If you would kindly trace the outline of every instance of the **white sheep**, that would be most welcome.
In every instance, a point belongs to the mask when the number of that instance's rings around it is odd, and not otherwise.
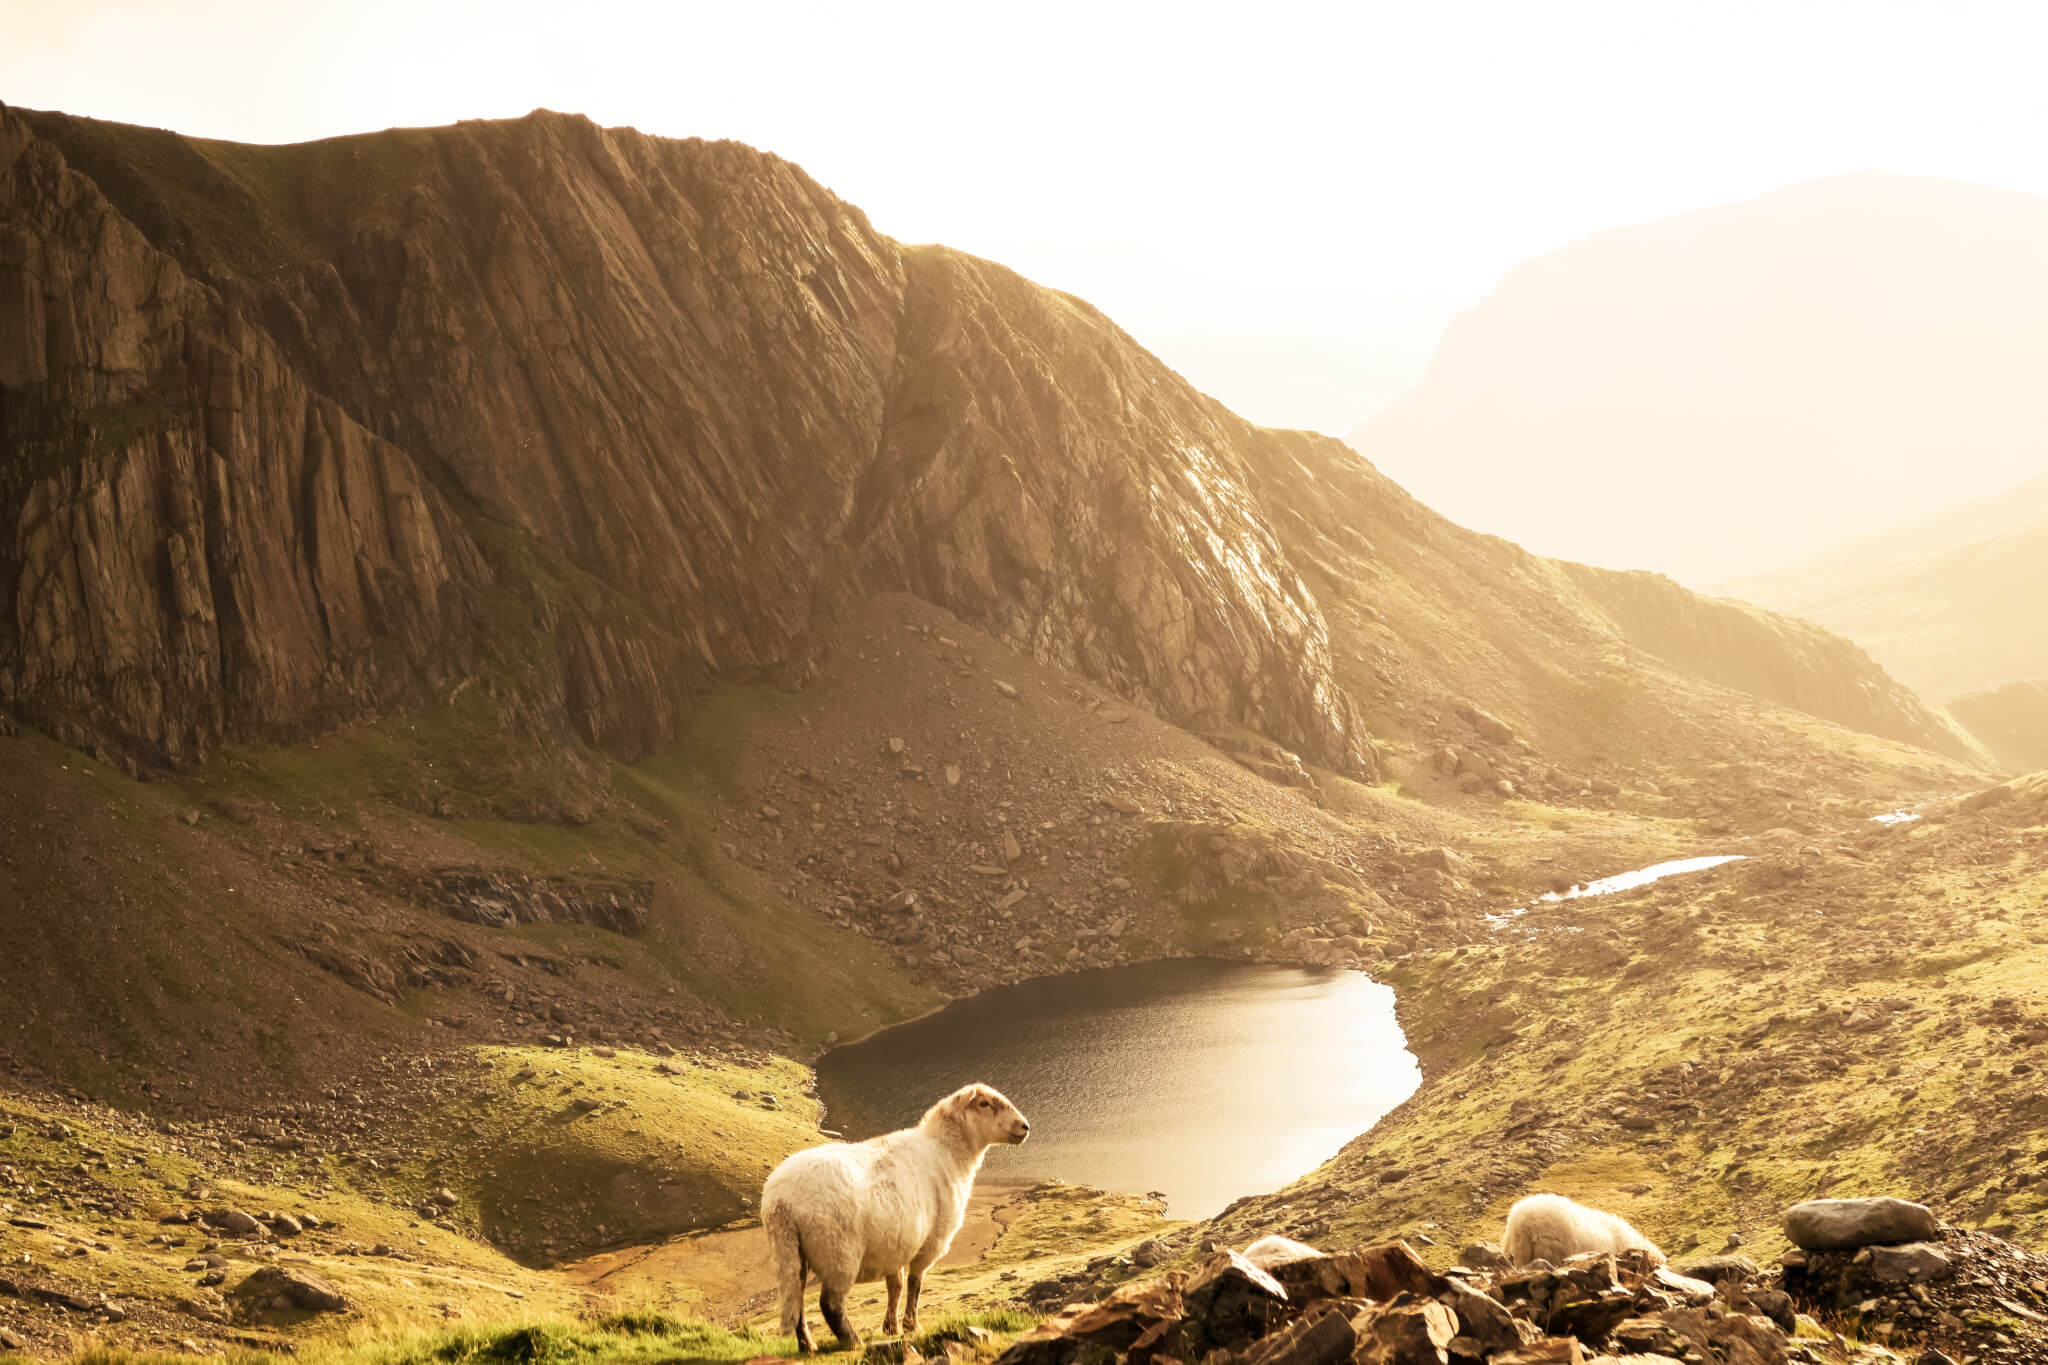
[[[1623,1252],[1635,1249],[1646,1250],[1659,1264],[1665,1260],[1664,1253],[1624,1219],[1554,1194],[1537,1194],[1518,1201],[1508,1212],[1503,1244],[1506,1255],[1518,1266],[1540,1259],[1558,1265],[1573,1256],[1590,1252]]]
[[[856,1282],[885,1279],[889,1297],[882,1332],[896,1333],[899,1296],[903,1297],[903,1329],[915,1332],[923,1272],[946,1253],[963,1222],[974,1178],[989,1146],[1024,1142],[1030,1125],[1009,1100],[989,1086],[974,1083],[933,1104],[916,1126],[858,1143],[834,1143],[797,1152],[780,1164],[764,1183],[761,1214],[776,1259],[782,1330],[795,1335],[800,1352],[815,1349],[803,1312],[806,1275],[814,1272],[820,1282],[820,1312],[844,1348],[856,1347],[860,1340],[845,1316],[845,1297]]]

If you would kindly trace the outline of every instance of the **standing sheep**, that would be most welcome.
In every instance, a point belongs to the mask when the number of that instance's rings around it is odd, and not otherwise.
[[[794,1153],[764,1183],[762,1217],[776,1259],[782,1330],[795,1335],[800,1352],[815,1349],[803,1312],[806,1274],[814,1271],[820,1282],[820,1312],[845,1349],[860,1343],[844,1312],[846,1296],[856,1282],[884,1278],[889,1293],[883,1333],[896,1333],[899,1295],[904,1298],[903,1329],[915,1332],[923,1272],[946,1253],[962,1224],[975,1175],[989,1146],[1024,1142],[1030,1125],[1009,1100],[987,1085],[973,1083],[932,1105],[917,1126],[855,1144],[835,1143]]]
[[[1573,1256],[1590,1252],[1623,1252],[1635,1249],[1646,1250],[1659,1264],[1665,1260],[1663,1252],[1621,1217],[1585,1206],[1556,1194],[1538,1194],[1521,1199],[1509,1209],[1503,1243],[1506,1254],[1518,1266],[1540,1259],[1558,1265]]]

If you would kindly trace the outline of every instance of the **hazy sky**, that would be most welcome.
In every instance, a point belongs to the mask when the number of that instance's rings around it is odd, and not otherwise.
[[[555,107],[661,134],[734,137],[794,159],[901,239],[949,242],[1091,299],[1198,384],[1257,421],[1343,432],[1419,375],[1443,323],[1518,261],[1587,233],[1853,168],[1916,172],[2048,192],[2048,119],[2040,71],[2048,5],[1617,1],[1613,3],[1393,4],[840,3],[353,0],[347,4],[283,0],[0,0],[0,100],[229,138],[279,142]]]

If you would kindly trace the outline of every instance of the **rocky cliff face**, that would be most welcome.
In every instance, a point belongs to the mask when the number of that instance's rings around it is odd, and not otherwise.
[[[7,460],[0,584],[20,625],[0,645],[0,696],[61,732],[149,763],[190,759],[216,740],[370,708],[495,667],[543,718],[558,711],[586,741],[630,757],[669,742],[689,692],[713,679],[801,666],[815,616],[851,591],[906,587],[1188,722],[1248,724],[1343,770],[1368,769],[1371,750],[1330,678],[1325,625],[1249,497],[1236,439],[1244,432],[1092,310],[985,263],[940,250],[905,251],[790,165],[735,145],[663,141],[555,115],[275,149],[240,147],[55,115],[0,113],[0,412]]]
[[[1327,767],[1370,776],[1378,763],[1351,698],[1365,698],[1391,734],[1409,702],[1493,687],[1554,688],[1575,648],[1607,648],[1617,633],[1686,673],[1910,742],[1948,747],[1937,723],[1851,649],[1747,618],[1728,642],[1720,609],[1673,588],[1650,601],[1579,574],[1587,605],[1553,565],[1442,522],[1333,440],[1254,428],[1194,390],[1087,305],[945,248],[903,248],[789,164],[734,144],[663,140],[555,114],[266,149],[0,108],[0,597],[0,703],[134,769],[192,760],[226,737],[285,737],[481,682],[515,724],[631,758],[672,743],[693,695],[719,679],[803,675],[829,621],[856,595],[904,590],[1203,731],[1249,727]],[[1326,611],[1378,612],[1402,650],[1430,665],[1391,683],[1340,669]]]

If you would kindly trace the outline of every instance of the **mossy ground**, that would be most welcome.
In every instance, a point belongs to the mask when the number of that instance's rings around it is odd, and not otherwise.
[[[703,1057],[674,1060],[607,1048],[608,1058],[583,1049],[478,1048],[461,1091],[418,1120],[415,1150],[426,1154],[411,1171],[424,1191],[449,1186],[476,1212],[476,1230],[484,1239],[526,1257],[552,1263],[610,1246],[665,1237],[680,1228],[715,1227],[750,1216],[767,1171],[790,1153],[821,1140],[809,1068],[784,1058],[763,1055],[749,1064]]]
[[[161,1223],[164,1216],[197,1206],[316,1214],[323,1226],[287,1242],[259,1244],[230,1239],[222,1244],[228,1288],[273,1259],[309,1265],[343,1292],[360,1316],[378,1320],[502,1316],[521,1300],[528,1309],[569,1313],[581,1303],[574,1292],[463,1232],[424,1221],[384,1178],[329,1157],[270,1154],[228,1159],[209,1135],[92,1118],[77,1106],[47,1107],[11,1097],[0,1101],[0,1126],[15,1130],[0,1142],[0,1166],[13,1167],[19,1184],[0,1193],[0,1202],[29,1200],[44,1228],[0,1226],[0,1255],[21,1272],[84,1291],[105,1292],[129,1313],[137,1335],[162,1339],[205,1333],[198,1322],[167,1310],[178,1299],[208,1297],[185,1266],[207,1240],[198,1229]],[[281,1336],[293,1323],[250,1323],[247,1335],[258,1341]],[[399,1256],[360,1255],[380,1244]]]
[[[293,1358],[311,1365],[600,1365],[674,1365],[797,1356],[794,1340],[745,1328],[731,1329],[659,1313],[632,1311],[589,1317],[538,1317],[429,1329],[391,1325],[366,1325],[337,1340],[308,1342],[294,1350]],[[947,1345],[967,1344],[966,1359],[992,1358],[997,1345],[1030,1325],[1030,1319],[1014,1312],[949,1314],[911,1341],[927,1356],[944,1354]],[[189,1354],[89,1347],[65,1357],[75,1365],[157,1365],[157,1361],[190,1360]],[[239,1349],[223,1353],[228,1365],[257,1365],[277,1359],[270,1351]],[[968,1329],[985,1331],[992,1339],[977,1344]],[[829,1333],[821,1340],[825,1356],[835,1354]]]
[[[1778,1218],[1788,1204],[1820,1195],[1898,1194],[1932,1203],[1950,1221],[2010,1229],[2023,1242],[2048,1236],[2048,1194],[2037,1181],[2048,1100],[2030,1048],[2048,1001],[2048,872],[2033,834],[1953,820],[1884,833],[1864,829],[1623,896],[1537,907],[1489,946],[1413,956],[1386,971],[1426,1077],[1421,1091],[1322,1170],[1225,1221],[1227,1227],[1326,1219],[1334,1241],[1423,1232],[1443,1264],[1469,1239],[1498,1239],[1505,1208],[1523,1194],[1550,1189],[1623,1214],[1672,1252],[1719,1250],[1731,1233],[1760,1261],[1785,1249]]]

